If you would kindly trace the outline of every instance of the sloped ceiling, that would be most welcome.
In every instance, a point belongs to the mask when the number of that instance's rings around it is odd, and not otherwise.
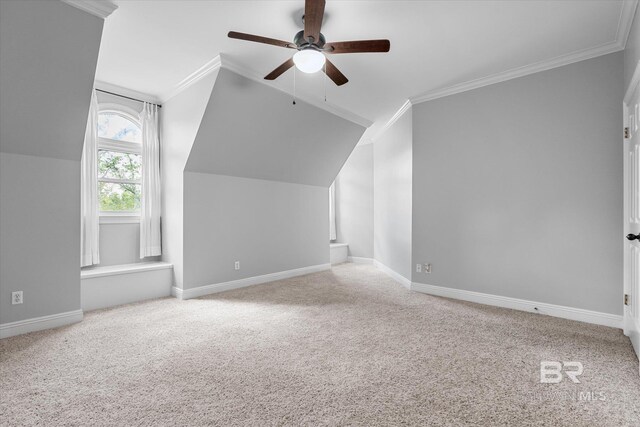
[[[351,81],[340,87],[327,84],[328,102],[374,122],[364,138],[376,135],[378,130],[408,99],[507,72],[578,57],[593,56],[622,49],[627,35],[629,19],[636,2],[616,0],[578,1],[572,0],[466,1],[367,1],[327,0],[322,31],[329,41],[386,38],[391,39],[391,51],[387,54],[332,55],[331,59]],[[229,39],[226,32],[234,30],[290,41],[301,28],[304,0],[284,1],[117,0],[120,7],[106,22],[104,42],[100,54],[97,79],[102,81],[159,97],[162,101],[187,77],[221,53],[241,67],[262,77],[290,57],[293,52],[278,47]],[[298,73],[296,91],[307,99],[322,100],[324,80],[321,73],[306,75]],[[290,92],[293,88],[293,70],[289,70],[274,82],[277,87]]]
[[[0,152],[73,160],[80,160],[91,94],[102,34],[103,20],[58,1],[0,1]]]
[[[223,68],[219,73],[186,166],[187,171],[243,177],[328,187],[335,178],[344,163],[364,132],[366,128],[300,101],[293,105],[291,96],[276,89],[246,78]]]

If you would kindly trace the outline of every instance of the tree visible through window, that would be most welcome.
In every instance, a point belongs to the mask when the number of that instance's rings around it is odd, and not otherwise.
[[[98,128],[98,184],[100,212],[135,213],[139,212],[141,195],[141,173],[142,169],[141,150],[141,130],[132,117],[128,117],[120,112],[110,111],[99,113]]]

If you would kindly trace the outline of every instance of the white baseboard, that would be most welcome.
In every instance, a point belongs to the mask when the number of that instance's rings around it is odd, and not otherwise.
[[[82,321],[83,317],[83,310],[75,310],[72,311],[18,321],[8,323],[0,324],[0,339],[37,331],[68,325]]]
[[[370,265],[374,264],[374,260],[371,258],[362,257],[358,257],[348,256],[347,261],[352,263],[359,264],[370,264]]]
[[[530,312],[589,323],[617,328],[622,328],[623,324],[623,316],[605,313],[570,307],[513,298],[470,291],[425,284],[414,282],[411,285],[411,290],[428,294],[483,304],[513,309]]]
[[[390,268],[376,260],[373,261],[374,266],[386,274],[406,288],[411,290],[411,281],[400,274],[396,272]]]
[[[535,313],[600,325],[618,328],[623,328],[623,316],[570,307],[538,302],[457,289],[412,282],[393,270],[374,259],[373,264],[380,270],[408,289],[419,292],[428,294],[477,303]]]
[[[308,274],[331,269],[331,263],[312,266],[273,273],[225,282],[193,288],[185,289],[179,288],[175,286],[172,287],[172,295],[179,299],[185,300],[211,294],[270,282]]]

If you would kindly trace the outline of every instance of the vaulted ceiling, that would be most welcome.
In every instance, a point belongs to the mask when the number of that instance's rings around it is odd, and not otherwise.
[[[300,101],[293,105],[290,99],[281,92],[255,82],[223,68],[218,75],[185,168],[188,171],[329,187],[365,130],[363,127]]]
[[[513,75],[623,49],[629,20],[625,15],[636,6],[634,1],[613,0],[595,1],[377,1],[373,2],[328,0],[323,32],[329,41],[386,38],[391,39],[391,51],[387,54],[334,55],[331,59],[351,81],[340,88],[324,80],[322,74],[306,75],[298,72],[296,92],[300,95],[323,102],[326,82],[327,102],[377,123],[364,135],[371,138],[408,98],[439,92],[447,88],[506,72]],[[258,75],[265,75],[289,57],[293,51],[276,47],[228,39],[227,34],[231,29],[290,41],[300,28],[304,1],[151,1],[119,0],[119,7],[106,21],[98,65],[97,80],[146,93],[161,100],[173,92],[182,80],[221,53],[240,67]],[[293,71],[289,70],[273,84],[288,93],[293,91]]]

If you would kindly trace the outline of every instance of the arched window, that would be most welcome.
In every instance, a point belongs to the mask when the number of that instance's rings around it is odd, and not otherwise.
[[[105,110],[99,113],[98,128],[98,135],[99,137],[116,141],[123,141],[135,143],[141,143],[141,129],[137,122],[137,119],[133,119],[130,115],[121,112]]]
[[[98,118],[98,178],[99,208],[102,215],[126,214],[130,215],[139,213],[141,197],[142,149],[142,135],[140,125],[134,112],[129,112],[119,108],[105,108],[100,110]]]

